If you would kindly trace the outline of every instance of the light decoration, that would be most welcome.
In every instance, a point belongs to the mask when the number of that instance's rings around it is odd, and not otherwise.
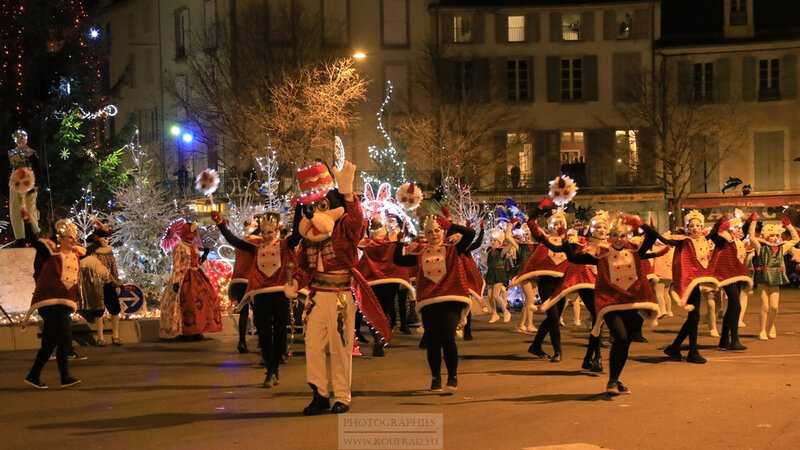
[[[65,147],[60,150],[59,154],[62,160],[65,160],[69,159],[70,155],[70,151],[68,147]]]
[[[92,27],[89,31],[89,38],[95,40],[93,39],[98,39],[100,36],[100,31],[96,27]]]
[[[92,184],[90,183],[86,188],[82,188],[82,196],[70,207],[70,216],[69,220],[73,222],[78,228],[78,237],[85,247],[87,244],[87,240],[94,230],[94,220],[98,218],[99,212],[95,211],[93,204]]]
[[[549,182],[549,195],[555,204],[561,207],[565,207],[574,197],[578,190],[578,186],[571,177],[565,175],[561,175]]]
[[[380,216],[381,222],[385,224],[389,216],[393,215],[398,217],[402,223],[399,225],[405,224],[407,232],[411,234],[418,234],[413,222],[406,212],[402,204],[395,199],[391,194],[391,187],[388,183],[384,183],[379,186],[377,196],[375,195],[371,184],[365,182],[364,187],[364,194],[362,198],[361,205],[362,210],[365,217]]]
[[[383,119],[391,99],[393,88],[391,81],[387,81],[384,99],[377,113],[377,128],[386,142],[386,146],[380,149],[375,146],[368,146],[368,153],[375,167],[374,171],[362,171],[361,176],[365,183],[369,183],[379,185],[383,183],[388,183],[394,186],[399,186],[407,181],[406,174],[406,162],[398,160],[398,153],[394,145],[391,137],[384,126]]]
[[[334,156],[335,166],[338,170],[342,169],[346,160],[346,154],[344,146],[342,141],[339,136],[335,136],[335,143],[334,141],[335,147]]]
[[[272,148],[268,137],[268,142],[266,152],[266,156],[260,156],[256,157],[256,161],[263,176],[261,186],[259,191],[264,197],[263,210],[281,214],[281,219],[283,223],[292,223],[289,195],[280,195],[280,180],[278,176],[279,165],[276,153]],[[244,213],[248,212],[246,208],[238,208]],[[243,215],[238,223],[242,223],[245,217]]]

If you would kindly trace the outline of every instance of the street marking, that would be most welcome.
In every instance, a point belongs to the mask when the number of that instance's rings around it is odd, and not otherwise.
[[[735,361],[743,359],[752,359],[775,358],[796,357],[800,357],[800,352],[795,354],[788,354],[766,355],[745,355],[733,357],[734,356],[729,356],[718,358],[708,358],[708,361]]]
[[[522,450],[582,450],[599,449],[604,448],[595,445],[584,443],[572,443],[570,444],[560,444],[543,446],[529,447],[524,447]]]

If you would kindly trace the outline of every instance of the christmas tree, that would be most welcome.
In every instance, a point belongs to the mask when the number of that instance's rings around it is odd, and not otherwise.
[[[392,187],[396,188],[406,181],[406,162],[398,159],[398,152],[394,145],[391,137],[384,125],[383,120],[390,102],[393,88],[391,82],[387,80],[387,85],[384,99],[377,114],[378,123],[377,128],[386,142],[385,147],[381,148],[374,146],[368,146],[368,152],[373,165],[373,169],[361,172],[361,176],[364,182],[378,186],[383,183],[389,183]]]

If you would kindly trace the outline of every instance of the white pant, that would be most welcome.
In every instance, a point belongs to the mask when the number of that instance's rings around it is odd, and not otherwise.
[[[307,315],[307,322],[305,334],[307,382],[315,386],[323,397],[329,397],[329,380],[327,375],[325,346],[329,346],[332,382],[335,401],[348,405],[351,401],[352,356],[354,336],[356,305],[350,292],[318,292],[313,297],[314,305],[311,311]],[[343,331],[344,343],[338,329],[338,320],[337,305],[340,301],[345,310]]]
[[[34,232],[38,234],[40,231],[38,224],[39,218],[39,213],[36,206],[38,192],[34,189],[23,195],[13,189],[9,189],[9,214],[15,239],[25,239],[24,223],[21,212],[23,205],[31,217],[31,224]]]

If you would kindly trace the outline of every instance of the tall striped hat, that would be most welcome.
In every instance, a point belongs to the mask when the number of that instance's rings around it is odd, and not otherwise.
[[[301,192],[297,200],[300,204],[305,205],[316,203],[325,197],[330,190],[335,187],[334,179],[329,170],[327,165],[323,163],[316,163],[316,164],[297,170],[297,178]]]

